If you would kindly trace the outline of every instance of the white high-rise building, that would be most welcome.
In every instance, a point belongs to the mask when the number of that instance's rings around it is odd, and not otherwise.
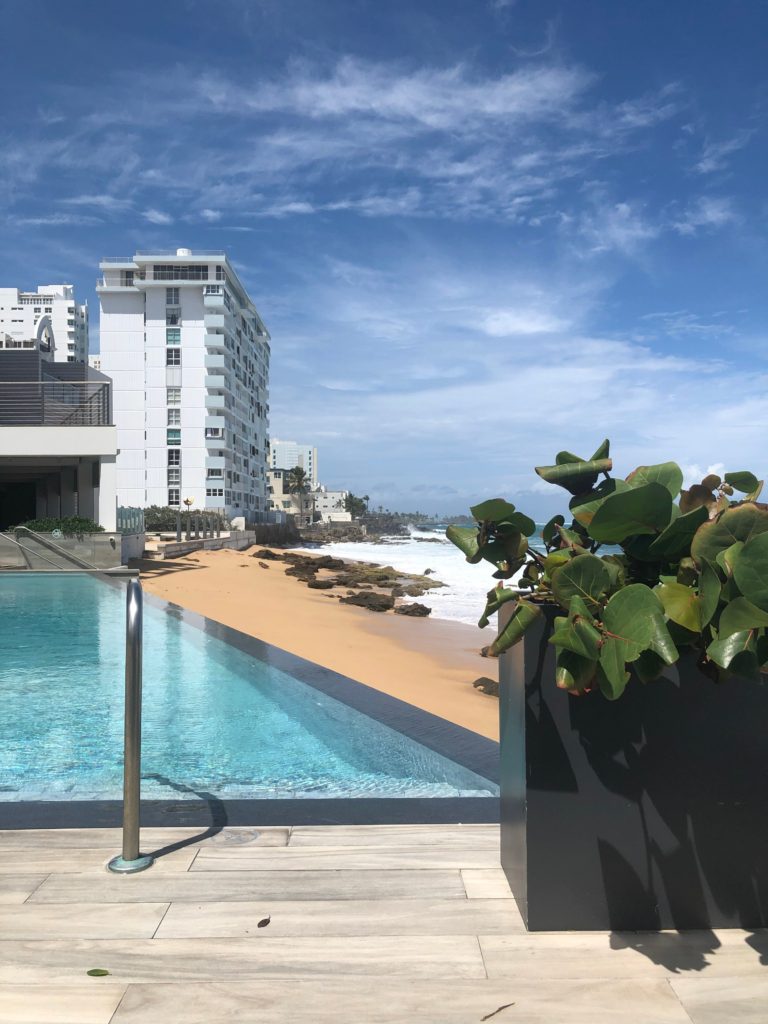
[[[172,253],[137,253],[134,257],[106,259],[99,265],[104,275],[99,284],[101,371],[113,379],[114,420],[118,431],[117,491],[119,504],[129,506],[181,506],[189,498],[194,509],[218,510],[230,517],[243,516],[248,520],[267,510],[269,333],[224,253],[197,253],[180,248]]]
[[[318,469],[317,448],[312,446],[299,444],[294,441],[281,440],[274,438],[270,441],[269,452],[269,461],[270,469],[280,469],[287,470],[299,467],[305,471],[313,489],[318,486]]]
[[[73,286],[68,284],[39,285],[35,292],[26,292],[13,288],[0,288],[0,337],[7,336],[4,347],[29,347],[21,343],[34,341],[43,358],[59,362],[86,363],[88,358],[88,305],[76,303]]]

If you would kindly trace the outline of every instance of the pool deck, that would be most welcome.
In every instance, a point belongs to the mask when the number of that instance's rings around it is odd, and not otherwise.
[[[201,839],[201,828],[145,829],[143,849],[163,852],[150,871],[131,876],[112,876],[104,867],[120,847],[115,828],[0,831],[0,1024],[233,1024],[428,1022],[454,1024],[492,1020],[494,1024],[691,1024],[763,1024],[768,1017],[768,932],[739,931],[641,934],[591,933],[526,933],[498,862],[498,825],[311,826],[256,828],[227,827]],[[86,976],[95,967],[110,971],[107,977]]]

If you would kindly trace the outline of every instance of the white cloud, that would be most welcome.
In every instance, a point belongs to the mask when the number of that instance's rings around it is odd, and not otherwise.
[[[221,212],[218,210],[208,208],[204,208],[200,211],[200,215],[206,222],[213,223],[219,221],[221,218]]]
[[[732,154],[746,146],[755,132],[743,130],[730,138],[718,141],[707,141],[703,148],[701,156],[695,166],[696,170],[703,174],[711,173],[722,170],[727,167],[729,158]]]
[[[600,204],[591,212],[582,217],[581,230],[589,244],[592,252],[599,253],[614,251],[630,256],[634,255],[643,244],[657,237],[661,230],[658,226],[646,218],[643,210],[636,204],[628,202],[620,202],[613,204]]]
[[[167,225],[172,223],[173,219],[169,214],[153,208],[143,211],[143,217],[150,223],[158,225]]]
[[[81,195],[65,197],[60,200],[61,204],[72,206],[90,206],[109,211],[119,212],[123,211],[131,206],[131,201],[124,198],[119,198],[110,194],[85,194]]]
[[[504,337],[520,335],[551,334],[565,330],[568,326],[566,321],[544,310],[519,308],[515,309],[500,309],[489,312],[481,318],[478,327],[486,334],[493,337]]]
[[[685,211],[681,218],[673,224],[674,228],[680,235],[692,235],[703,229],[717,229],[733,223],[738,219],[732,200],[728,197],[702,196],[692,203]]]

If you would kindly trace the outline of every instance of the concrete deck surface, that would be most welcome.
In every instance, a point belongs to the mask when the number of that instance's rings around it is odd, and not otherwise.
[[[154,867],[140,875],[114,876],[104,866],[120,846],[117,829],[0,831],[0,1024],[279,1024],[383,1024],[387,1022],[546,1024],[764,1024],[768,1019],[768,932],[616,933],[526,933],[499,865],[497,825],[228,828],[200,839],[201,829],[146,829],[142,849],[162,852]],[[89,977],[94,967],[110,971],[106,977]]]

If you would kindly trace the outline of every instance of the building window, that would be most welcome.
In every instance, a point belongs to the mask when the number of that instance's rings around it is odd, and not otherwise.
[[[167,405],[181,405],[181,387],[169,387],[167,390]]]
[[[181,315],[179,310],[167,309],[166,314],[166,325],[170,326],[181,325]]]
[[[181,466],[181,451],[177,449],[169,449],[167,453],[168,459],[168,466]]]
[[[207,470],[207,477],[210,479],[223,479],[224,475],[224,471],[220,468],[212,468]]]
[[[125,271],[121,271],[121,286],[126,287],[132,287],[134,284],[134,271],[127,270]]]
[[[168,493],[168,506],[179,506],[180,502],[180,489],[176,488],[169,488]]]
[[[41,307],[34,307],[34,313],[36,314],[40,314],[42,311]]]
[[[223,439],[224,435],[224,429],[219,427],[211,427],[209,428],[205,428],[205,439]]]
[[[226,275],[223,267],[216,265],[216,281],[222,281],[226,280]]]
[[[168,469],[168,480],[167,478],[168,485],[180,485],[180,475],[181,471],[179,467],[172,467]]]
[[[181,429],[167,429],[167,446],[181,446]]]
[[[179,305],[180,301],[180,289],[177,287],[166,288],[166,305],[170,305],[172,306]]]
[[[206,488],[206,497],[223,497],[224,492],[222,488]]]
[[[166,345],[181,345],[180,328],[176,327],[177,328],[166,328]]]
[[[167,411],[168,416],[167,423],[168,426],[180,426],[181,422],[181,412],[180,408],[169,408]]]
[[[181,350],[177,348],[168,348],[166,351],[166,366],[181,366]]]

